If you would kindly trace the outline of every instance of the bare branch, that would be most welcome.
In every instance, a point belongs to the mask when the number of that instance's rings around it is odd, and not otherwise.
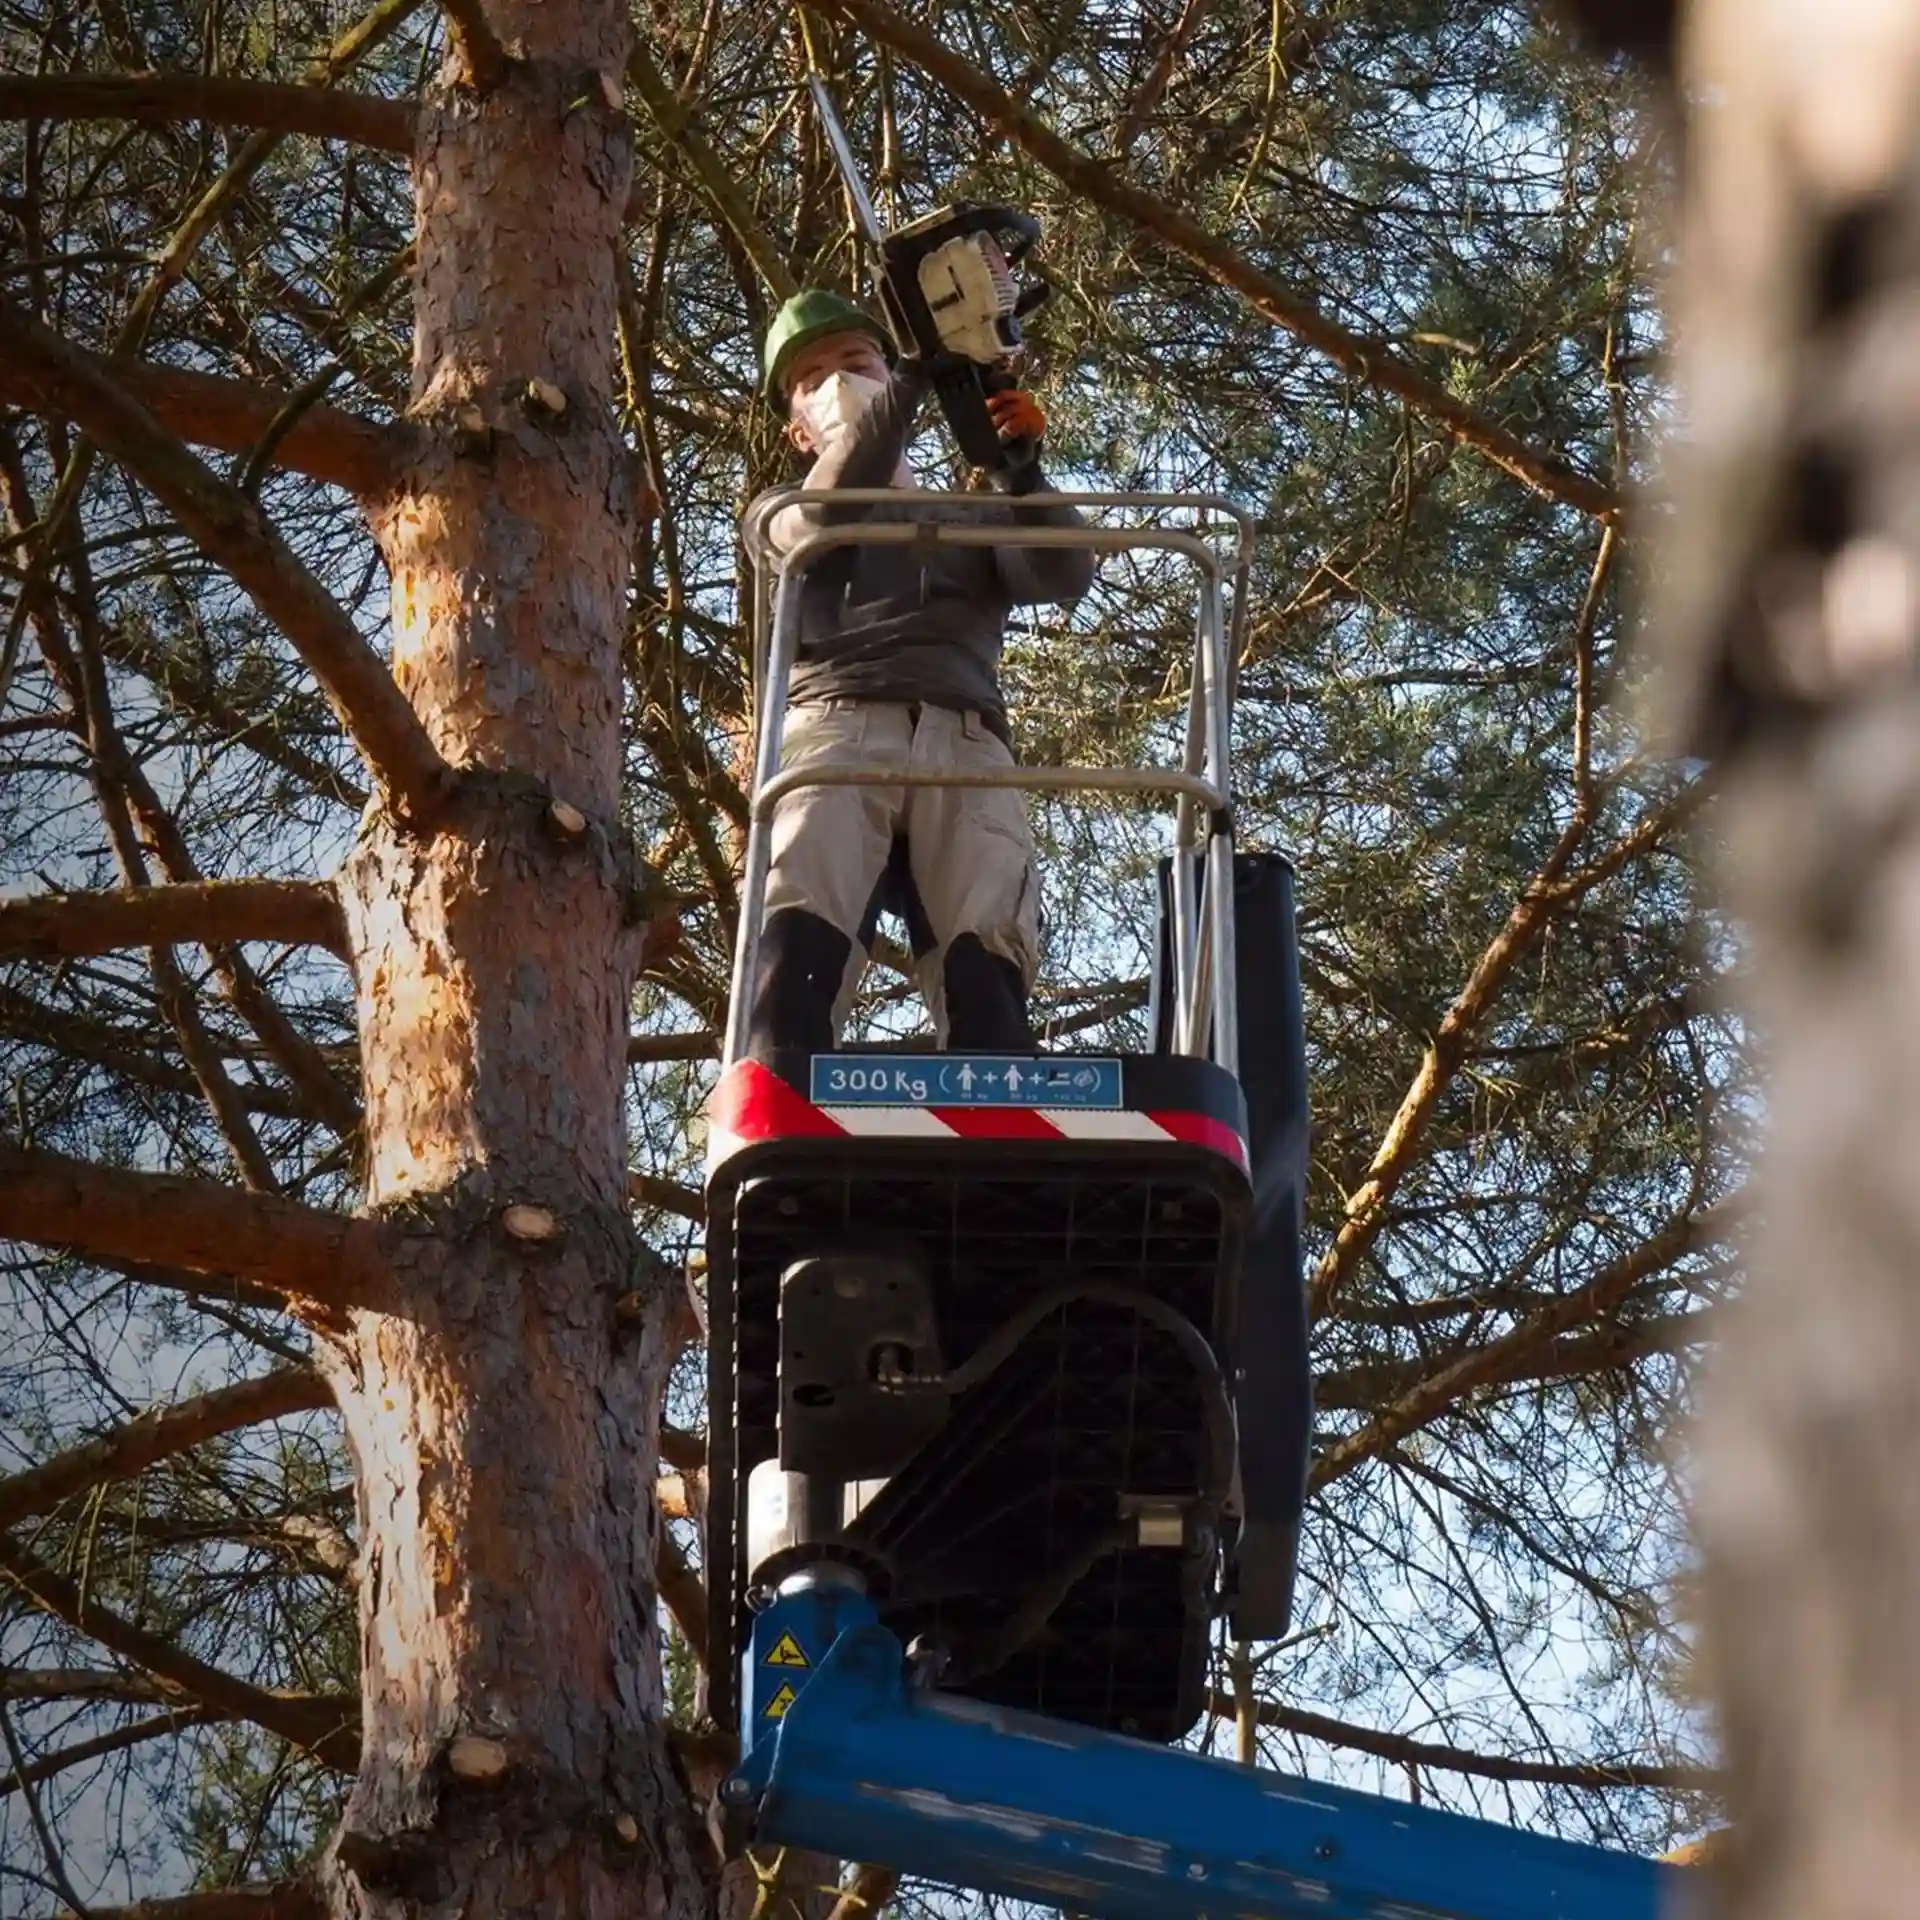
[[[717,1058],[720,1038],[710,1029],[692,1033],[664,1035],[640,1034],[630,1036],[627,1047],[628,1064],[646,1064],[687,1061],[704,1061]]]
[[[1588,1790],[1627,1789],[1705,1790],[1712,1785],[1712,1776],[1695,1768],[1638,1762],[1560,1763],[1488,1755],[1366,1728],[1268,1701],[1256,1702],[1254,1712],[1259,1724],[1351,1750],[1364,1752],[1396,1764],[1426,1767],[1507,1782],[1562,1786]],[[1215,1692],[1209,1694],[1209,1712],[1231,1719],[1236,1709],[1231,1695]]]
[[[182,72],[153,72],[130,75],[57,74],[0,76],[0,120],[108,119],[152,125],[189,121],[335,139],[402,155],[412,153],[415,111],[407,102],[333,89]]]
[[[1577,471],[1559,457],[1530,445],[1411,367],[1388,344],[1349,332],[1185,213],[1065,140],[982,71],[880,0],[802,0],[809,10],[848,20],[935,79],[1073,191],[1133,222],[1189,259],[1218,282],[1243,295],[1263,317],[1326,356],[1350,376],[1395,396],[1535,491],[1596,517],[1610,517],[1621,504],[1611,487]]]
[[[661,1176],[638,1172],[629,1175],[629,1198],[636,1205],[655,1208],[674,1213],[697,1223],[705,1220],[705,1199],[698,1190]]]
[[[187,1706],[135,1721],[23,1764],[16,1762],[13,1772],[0,1776],[0,1798],[20,1789],[27,1789],[72,1768],[152,1740],[174,1734],[187,1727],[227,1721],[233,1717],[216,1709]]]
[[[1558,1339],[1539,1351],[1515,1355],[1512,1369],[1483,1385],[1511,1386],[1582,1378],[1630,1367],[1655,1354],[1680,1352],[1711,1340],[1720,1321],[1717,1310],[1710,1307],[1682,1313],[1654,1315],[1624,1324],[1609,1324]],[[1314,1376],[1314,1405],[1321,1410],[1369,1410],[1399,1398],[1435,1370],[1436,1361],[1430,1358],[1361,1366]]]
[[[52,1882],[64,1899],[77,1909],[83,1907],[82,1899],[69,1876],[61,1848],[34,1789],[34,1782],[5,1703],[0,1703],[0,1739],[14,1768],[8,1783],[20,1791],[26,1806],[29,1823],[36,1836]]]
[[[262,1727],[343,1772],[357,1770],[359,1739],[355,1699],[273,1693],[210,1666],[165,1637],[141,1627],[102,1605],[91,1592],[39,1561],[11,1539],[0,1534],[0,1571],[36,1604],[121,1657],[153,1674],[184,1702],[209,1708]]]
[[[0,1668],[0,1698],[33,1702],[58,1701],[87,1701],[152,1704],[169,1698],[167,1691],[151,1678],[103,1668]]]
[[[171,1176],[106,1167],[0,1143],[0,1235],[112,1260],[165,1263],[198,1275],[235,1275],[292,1298],[335,1308],[375,1303],[385,1295],[394,1235],[379,1223],[317,1210],[280,1197]]]
[[[251,500],[212,472],[102,370],[100,364],[4,301],[0,301],[0,346],[17,358],[80,426],[156,494],[208,557],[226,570],[294,643],[395,808],[417,822],[434,814],[453,776],[387,669],[327,590],[308,572]]]
[[[339,903],[331,888],[315,882],[251,879],[36,896],[0,902],[0,957],[75,958],[135,947],[189,943],[209,945],[254,941],[288,945],[318,945],[344,957],[347,941]]]
[[[316,1889],[306,1880],[283,1884],[207,1891],[140,1902],[127,1906],[108,1908],[94,1906],[87,1909],[87,1920],[325,1920],[327,1908]],[[72,1920],[63,1913],[56,1920]]]
[[[706,1605],[705,1590],[698,1573],[691,1566],[673,1535],[663,1527],[659,1532],[656,1567],[656,1585],[685,1641],[702,1667],[707,1664]]]
[[[11,1527],[23,1518],[46,1511],[74,1495],[110,1481],[133,1477],[152,1465],[227,1432],[292,1413],[330,1406],[333,1398],[317,1371],[290,1367],[260,1378],[208,1392],[170,1407],[152,1409],[114,1431],[71,1448],[40,1465],[0,1481],[0,1529]]]
[[[112,380],[182,440],[237,455],[256,448],[287,406],[288,396],[273,387],[127,359],[110,360],[70,347],[77,357],[95,361],[103,378]],[[391,485],[407,435],[404,429],[378,425],[339,409],[316,405],[306,408],[273,447],[272,465],[339,486],[361,498],[377,496]],[[25,406],[63,406],[57,390],[49,390],[24,363],[0,360],[0,402]]]
[[[1179,58],[1210,7],[1212,0],[1185,0],[1181,11],[1144,82],[1128,108],[1114,136],[1116,153],[1125,158],[1149,119],[1157,109],[1171,79]]]

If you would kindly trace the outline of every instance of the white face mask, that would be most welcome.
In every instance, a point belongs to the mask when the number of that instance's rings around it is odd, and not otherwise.
[[[798,411],[817,442],[824,446],[847,432],[877,394],[884,390],[884,383],[866,376],[838,370],[797,401]]]

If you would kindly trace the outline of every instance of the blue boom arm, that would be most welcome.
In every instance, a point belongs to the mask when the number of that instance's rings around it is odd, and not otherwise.
[[[1652,1920],[1677,1914],[1687,1875],[1654,1862],[980,1704],[917,1685],[899,1642],[856,1588],[798,1580],[758,1616],[744,1676],[745,1759],[721,1790],[728,1816],[763,1843],[792,1845],[1114,1920]]]

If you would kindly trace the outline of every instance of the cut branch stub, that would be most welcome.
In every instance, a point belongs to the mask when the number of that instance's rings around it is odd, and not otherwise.
[[[349,141],[379,150],[407,155],[413,149],[414,117],[410,103],[344,89],[274,83],[235,77],[175,71],[128,75],[64,74],[0,75],[0,120],[122,119],[147,125],[190,121]]]
[[[473,86],[482,94],[493,92],[507,79],[510,66],[508,57],[479,0],[443,0],[443,7]]]
[[[496,438],[483,408],[470,404],[460,407],[455,414],[456,431],[455,442],[459,451],[472,457],[483,455],[492,449]]]
[[[552,1242],[560,1236],[561,1226],[557,1217],[550,1209],[527,1203],[520,1203],[508,1206],[502,1214],[502,1226],[509,1236],[519,1241],[538,1244]]]
[[[456,1735],[448,1745],[445,1756],[448,1769],[456,1778],[471,1782],[489,1782],[497,1780],[508,1771],[510,1758],[507,1746],[497,1739],[474,1733]]]

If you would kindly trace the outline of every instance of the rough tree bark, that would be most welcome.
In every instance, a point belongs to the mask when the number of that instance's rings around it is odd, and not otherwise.
[[[323,1878],[337,1916],[691,1914],[708,1904],[684,1792],[665,1745],[654,1608],[656,1442],[669,1349],[670,1291],[637,1244],[626,1208],[622,1107],[626,1012],[641,941],[640,888],[619,832],[619,650],[635,489],[611,416],[616,241],[632,166],[619,86],[628,33],[619,0],[503,0],[488,58],[457,58],[421,111],[414,167],[418,255],[411,447],[394,492],[370,510],[392,577],[395,677],[459,780],[430,823],[370,811],[340,882],[357,988],[372,1211],[412,1224],[388,1311],[360,1310],[321,1353],[358,1468],[364,1723],[361,1769]],[[485,33],[462,17],[467,54]]]
[[[1755,1178],[1746,1288],[1707,1379],[1694,1453],[1706,1673],[1724,1740],[1733,1831],[1717,1858],[1722,1909],[1746,1920],[1888,1920],[1911,1912],[1920,1871],[1920,1368],[1920,762],[1920,503],[1920,11],[1880,0],[1694,0],[1678,31],[1681,90],[1709,103],[1689,128],[1674,332],[1687,429],[1674,450],[1676,515],[1654,621],[1661,657],[1653,710],[1671,741],[1721,760],[1722,896],[1738,915],[1749,957],[1739,989],[1766,1052],[1768,1137]],[[1629,39],[1649,39],[1672,8],[1639,6]],[[1606,30],[1620,26],[1597,0],[1582,9]]]

